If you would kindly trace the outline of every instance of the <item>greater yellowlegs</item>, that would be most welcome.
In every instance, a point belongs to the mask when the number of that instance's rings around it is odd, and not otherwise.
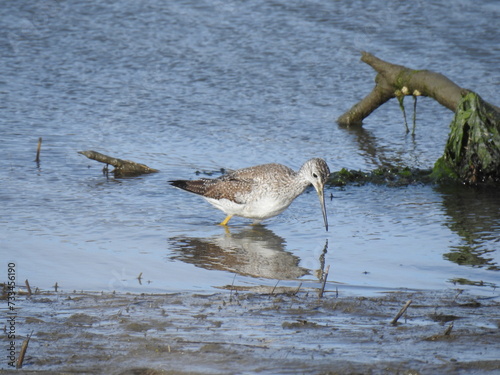
[[[309,185],[313,185],[318,194],[321,206],[325,227],[328,232],[328,224],[324,198],[324,185],[330,173],[327,163],[323,159],[314,158],[309,160],[296,172],[284,165],[272,163],[236,170],[227,174],[214,179],[186,180],[169,181],[173,186],[202,196],[212,205],[226,213],[227,217],[220,224],[226,226],[232,216],[238,216],[253,219],[255,223],[282,213]]]

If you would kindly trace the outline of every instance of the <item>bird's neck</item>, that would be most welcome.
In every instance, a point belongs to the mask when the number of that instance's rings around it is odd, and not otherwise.
[[[290,189],[291,189],[295,192],[296,196],[297,196],[304,192],[309,185],[311,185],[311,182],[307,179],[305,178],[303,173],[299,173],[302,171],[300,171],[295,174],[294,179],[295,181],[289,185]]]

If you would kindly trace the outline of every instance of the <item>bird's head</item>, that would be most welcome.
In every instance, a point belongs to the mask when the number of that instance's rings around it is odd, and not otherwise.
[[[324,196],[324,187],[327,180],[330,174],[329,168],[325,160],[320,158],[313,158],[306,162],[301,168],[301,172],[307,181],[311,183],[317,192],[319,197],[326,230],[328,231],[328,224]]]

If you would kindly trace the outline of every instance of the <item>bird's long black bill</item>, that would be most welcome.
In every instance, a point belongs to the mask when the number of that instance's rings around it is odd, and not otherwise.
[[[322,189],[318,191],[318,194],[321,206],[326,231],[328,231],[328,223],[326,210],[325,203],[324,195],[324,191]]]

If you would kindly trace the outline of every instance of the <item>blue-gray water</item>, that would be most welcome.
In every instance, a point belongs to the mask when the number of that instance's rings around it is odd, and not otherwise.
[[[315,270],[330,265],[328,289],[348,293],[404,288],[444,289],[458,287],[492,295],[500,281],[500,200],[498,192],[417,185],[403,188],[376,186],[330,188],[326,191],[330,231],[325,233],[316,194],[301,195],[283,214],[266,222],[264,228],[251,228],[248,220],[233,218],[229,232],[217,225],[225,216],[200,198],[169,187],[167,181],[269,162],[279,162],[296,169],[310,157],[325,157],[333,171],[344,167],[368,171],[386,163],[429,169],[442,152],[453,114],[430,99],[419,98],[415,137],[405,133],[401,111],[395,100],[387,103],[366,119],[362,130],[341,129],[334,120],[373,88],[374,70],[358,60],[363,49],[385,60],[410,67],[441,72],[461,86],[474,90],[498,106],[500,53],[499,40],[500,3],[493,1],[415,1],[411,2],[263,1],[50,1],[11,1],[0,4],[0,208],[0,247],[4,279],[8,261],[16,262],[18,279],[47,290],[57,282],[62,289],[141,291],[204,290],[233,284],[241,286],[283,285],[319,286]],[[100,164],[76,153],[87,149],[143,163],[162,171],[158,174],[119,180],[103,177]],[[40,167],[33,162],[38,138],[43,137]],[[408,116],[412,116],[412,101],[407,98]],[[142,286],[136,279],[142,272]]]

